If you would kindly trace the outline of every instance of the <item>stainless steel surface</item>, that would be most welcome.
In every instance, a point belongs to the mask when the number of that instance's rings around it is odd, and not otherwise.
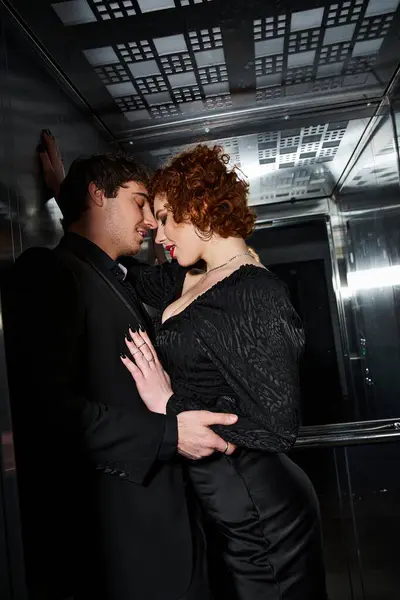
[[[356,190],[362,187],[367,188],[374,188],[393,183],[395,184],[398,177],[397,152],[394,144],[393,125],[390,115],[389,107],[390,109],[389,99],[387,98],[380,108],[379,114],[372,120],[360,152],[356,160],[345,174],[342,185],[339,184],[339,190],[337,195],[347,195]]]
[[[4,24],[4,69],[1,82],[1,104],[2,124],[0,168],[0,256],[5,261],[13,258],[29,245],[41,243],[54,244],[62,233],[59,221],[61,214],[55,202],[41,185],[40,166],[36,150],[42,128],[50,129],[59,142],[66,169],[77,155],[108,149],[107,143],[88,120],[71,103],[46,71],[38,58],[20,34],[16,35],[11,27]]]
[[[124,132],[135,123],[136,127],[162,121],[176,122],[203,113],[206,119],[209,114],[292,101],[312,97],[315,104],[328,97],[332,103],[348,92],[363,100],[380,96],[397,65],[395,52],[398,1],[356,0],[336,2],[322,1],[316,2],[288,0],[285,4],[267,5],[261,0],[233,3],[227,0],[196,2],[186,0],[134,1],[126,5],[120,2],[85,0],[57,2],[42,0],[33,6],[25,0],[15,0],[12,4],[48,48],[78,87],[115,131]],[[69,49],[69,61],[60,51],[61,44]]]
[[[0,0],[0,4],[5,12],[10,23],[16,27],[29,43],[49,70],[56,80],[60,82],[65,92],[68,93],[79,106],[83,113],[87,115],[88,119],[98,126],[103,136],[111,140],[112,136],[110,132],[105,125],[92,110],[85,98],[81,95],[79,91],[66,76],[33,33],[27,26],[10,4],[10,3]]]
[[[336,183],[350,159],[357,143],[370,119],[335,120],[337,116],[329,120],[325,117],[313,122],[305,117],[292,122],[289,127],[282,128],[283,125],[259,123],[254,133],[244,135],[207,140],[208,145],[221,145],[231,157],[232,163],[239,167],[250,183],[250,203],[255,206],[264,206],[272,202],[318,198],[330,196]],[[160,166],[171,156],[188,146],[183,145],[171,147],[154,147],[136,153],[140,159],[155,168]]]
[[[329,198],[322,198],[320,199],[315,199],[298,202],[288,202],[272,203],[266,206],[259,205],[254,207],[257,217],[256,229],[258,230],[276,226],[281,226],[285,223],[305,221],[318,216],[324,217],[329,215]]]
[[[340,231],[343,260],[340,293],[344,310],[347,332],[350,339],[351,368],[360,413],[364,419],[388,418],[399,414],[398,400],[400,392],[398,374],[400,368],[399,307],[398,293],[400,261],[398,232],[400,227],[398,154],[397,135],[394,129],[390,106],[388,101],[370,131],[368,140],[348,174],[335,199],[338,210],[338,227]]]
[[[76,109],[61,90],[24,38],[5,18],[5,14],[0,6],[0,259],[0,285],[5,277],[8,266],[22,250],[31,245],[54,245],[62,234],[59,222],[60,214],[55,203],[42,186],[36,148],[42,128],[49,128],[59,141],[66,167],[81,152],[94,152],[109,147],[87,118]],[[3,311],[0,312],[0,600],[26,600],[24,566],[15,462],[4,344],[4,329],[7,335],[7,323],[3,323]]]
[[[65,81],[124,146],[136,152],[153,166],[157,166],[179,149],[195,142],[221,143],[251,181],[251,203],[263,206],[272,202],[330,196],[339,182],[372,117],[385,100],[385,92],[390,91],[400,57],[396,32],[400,23],[399,0],[288,1],[275,5],[256,0],[250,2],[222,0],[195,2],[191,0],[135,0],[112,2],[108,0],[40,1],[33,4],[27,0],[14,0],[3,3],[11,8],[15,17],[24,21],[44,53],[65,77]]]
[[[328,205],[329,217],[326,221],[332,277],[332,289],[333,293],[332,310],[337,318],[339,327],[334,329],[335,341],[337,349],[337,355],[343,357],[343,360],[338,362],[342,386],[344,396],[351,399],[351,403],[353,408],[353,414],[355,418],[360,418],[357,408],[358,402],[351,371],[349,338],[345,320],[343,299],[340,291],[341,281],[341,271],[343,256],[343,251],[342,224],[337,205],[332,199],[328,199]]]
[[[400,424],[396,421],[395,423],[374,427],[366,427],[365,429],[355,428],[349,428],[342,431],[338,430],[334,432],[327,430],[326,432],[316,433],[309,432],[307,428],[302,428],[296,441],[295,449],[319,447],[317,448],[328,447],[347,446],[368,444],[375,443],[387,443],[395,441],[400,441]]]
[[[399,157],[400,106],[399,47],[400,9],[399,0],[308,0],[267,3],[263,0],[124,0],[0,1],[24,32],[22,39],[3,23],[0,44],[0,250],[4,265],[30,244],[54,244],[60,235],[58,210],[39,185],[39,165],[33,160],[40,127],[50,128],[59,140],[67,167],[76,155],[106,148],[106,143],[89,121],[99,121],[123,147],[157,168],[174,153],[197,142],[220,143],[251,182],[251,202],[257,212],[257,234],[268,236],[272,229],[324,219],[327,241],[323,251],[332,311],[344,409],[338,422],[302,428],[296,447],[299,456],[313,455],[306,471],[312,473],[324,511],[329,512],[327,549],[334,538],[334,554],[328,556],[328,573],[333,600],[394,600],[398,595],[399,573],[391,571],[392,556],[385,546],[395,549],[399,533],[398,498],[399,419],[400,325],[400,236]],[[2,457],[2,492],[5,499],[0,506],[0,561],[6,560],[0,597],[24,598],[17,504],[4,357],[0,351]],[[381,563],[369,557],[369,547],[380,547]],[[325,402],[327,381],[321,381],[320,403]],[[3,528],[8,528],[7,548],[3,542]],[[78,113],[63,92],[80,106]],[[379,531],[370,533],[373,522],[379,522]],[[344,414],[353,415],[350,424]]]

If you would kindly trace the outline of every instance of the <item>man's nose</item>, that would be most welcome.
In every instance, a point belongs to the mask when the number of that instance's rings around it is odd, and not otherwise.
[[[143,210],[143,221],[145,225],[148,229],[152,229],[152,230],[157,228],[157,222],[155,218],[149,205],[146,204]]]
[[[153,215],[146,215],[144,221],[145,224],[148,229],[153,229],[151,230],[157,229],[157,222]]]

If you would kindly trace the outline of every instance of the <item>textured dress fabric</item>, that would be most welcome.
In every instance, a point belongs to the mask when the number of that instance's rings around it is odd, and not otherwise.
[[[181,293],[186,271],[175,264],[135,270],[133,280],[137,292],[144,302],[159,309],[156,325],[156,349],[165,369],[170,375],[174,392],[166,410],[177,414],[187,410],[205,410],[236,413],[239,421],[231,427],[215,426],[215,432],[239,447],[231,457],[218,453],[200,461],[186,461],[187,473],[204,512],[208,530],[211,564],[217,600],[317,600],[325,600],[326,592],[318,503],[312,484],[302,470],[285,455],[294,443],[298,431],[299,415],[298,359],[304,343],[304,335],[301,323],[290,302],[284,285],[269,271],[253,265],[244,265],[198,297],[181,312],[162,323],[162,313]]]

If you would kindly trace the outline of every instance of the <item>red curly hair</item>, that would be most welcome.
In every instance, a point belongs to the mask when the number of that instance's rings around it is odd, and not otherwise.
[[[159,194],[165,195],[168,203],[167,207],[172,211],[174,219],[178,224],[188,220],[202,233],[210,236],[214,233],[224,238],[232,236],[246,238],[252,233],[255,223],[255,214],[248,206],[248,197],[249,185],[237,175],[237,168],[227,169],[230,158],[221,147],[217,146],[211,148],[205,145],[197,146],[175,157],[170,164],[156,172],[151,184],[150,191],[152,199]]]

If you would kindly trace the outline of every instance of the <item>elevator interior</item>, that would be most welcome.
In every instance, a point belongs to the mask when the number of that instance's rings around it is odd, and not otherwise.
[[[0,2],[0,233],[1,271],[30,245],[55,245],[61,234],[58,208],[41,182],[36,150],[41,128],[50,128],[60,146],[66,166],[79,154],[122,148],[155,169],[182,149],[199,142],[222,145],[250,182],[250,201],[257,213],[257,230],[249,241],[265,264],[285,281],[307,331],[307,346],[301,369],[302,395],[302,428],[293,456],[310,474],[321,501],[329,592],[332,600],[397,600],[400,580],[395,551],[400,533],[400,485],[397,473],[400,456],[400,340],[399,336],[400,244],[399,139],[400,115],[400,0],[108,0],[13,0]],[[2,467],[0,485],[0,598],[26,599],[18,508],[17,473],[13,460],[10,407],[2,328],[0,355],[0,426]],[[143,259],[150,259],[150,246],[144,246]]]

